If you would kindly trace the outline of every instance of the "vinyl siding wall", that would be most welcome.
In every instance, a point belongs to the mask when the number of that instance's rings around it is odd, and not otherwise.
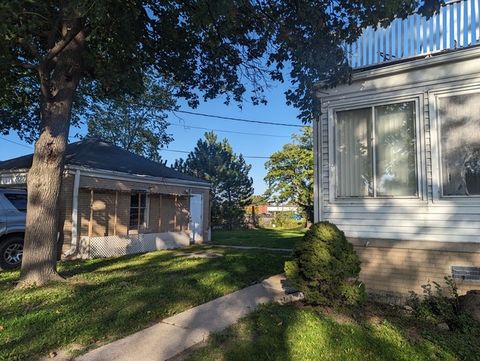
[[[316,128],[316,136],[319,140],[317,152],[317,170],[321,177],[317,195],[317,219],[329,220],[340,226],[350,237],[365,238],[400,239],[457,242],[480,242],[480,197],[441,197],[440,192],[440,164],[435,100],[437,93],[460,91],[471,88],[480,92],[480,59],[475,58],[466,60],[460,59],[441,64],[429,66],[429,58],[411,63],[423,63],[425,67],[404,71],[391,75],[375,76],[375,69],[369,74],[359,74],[353,84],[341,86],[329,91],[330,95],[322,95],[322,115]],[[334,126],[336,109],[353,108],[397,101],[400,99],[409,99],[416,100],[418,105],[417,134],[418,189],[419,193],[418,198],[384,198],[340,199],[336,198]],[[473,49],[479,57],[479,49]]]
[[[421,293],[420,285],[430,280],[442,281],[443,277],[451,274],[451,266],[456,265],[480,267],[480,197],[442,197],[441,192],[441,169],[436,97],[441,94],[456,92],[480,91],[480,48],[468,50],[381,68],[354,74],[352,84],[326,90],[330,94],[318,93],[322,103],[322,115],[314,125],[315,167],[316,174],[315,195],[315,220],[328,220],[339,226],[353,243],[362,260],[361,278],[366,282],[367,289],[374,293],[406,295],[410,289]],[[418,197],[404,198],[382,198],[342,199],[336,197],[335,130],[335,112],[339,109],[353,109],[382,103],[397,102],[403,99],[417,101],[416,151],[418,186]],[[480,287],[480,281],[460,285],[460,292]]]

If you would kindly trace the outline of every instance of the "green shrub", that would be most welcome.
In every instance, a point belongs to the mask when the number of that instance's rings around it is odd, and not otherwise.
[[[313,304],[336,305],[340,304],[353,305],[363,303],[366,297],[364,286],[357,278],[360,271],[360,260],[353,247],[347,240],[343,232],[338,229],[335,225],[328,222],[320,222],[312,226],[295,246],[293,260],[285,263],[285,270],[287,277],[295,287],[304,293],[306,301]]]
[[[410,291],[410,296],[407,303],[413,308],[415,314],[418,318],[427,320],[438,323],[444,322],[453,330],[460,330],[467,333],[473,327],[474,323],[470,316],[461,312],[457,288],[455,281],[451,276],[444,277],[445,287],[442,287],[438,282],[433,281],[433,287],[429,280],[426,284],[421,286],[423,290],[423,297],[421,297],[413,291]]]
[[[288,229],[286,228],[295,228],[301,226],[304,222],[301,220],[296,220],[294,217],[294,212],[277,212],[274,216],[273,221],[273,225],[274,223],[275,227]]]

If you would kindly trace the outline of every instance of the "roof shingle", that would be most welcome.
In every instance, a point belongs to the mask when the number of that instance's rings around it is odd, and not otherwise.
[[[66,157],[65,164],[68,166],[78,166],[93,169],[121,172],[136,175],[143,175],[164,178],[174,179],[197,182],[208,184],[208,182],[177,171],[173,169],[133,153],[107,142],[92,138],[88,138],[77,142],[68,144],[66,148]],[[27,155],[0,162],[0,171],[26,169],[30,168],[32,163],[33,154]]]

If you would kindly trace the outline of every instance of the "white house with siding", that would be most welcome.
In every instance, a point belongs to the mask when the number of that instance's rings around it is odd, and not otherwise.
[[[322,114],[314,124],[315,168],[315,219],[332,221],[343,230],[362,258],[361,276],[370,292],[395,296],[406,295],[411,289],[421,293],[420,286],[430,281],[442,282],[444,276],[454,276],[461,293],[473,288],[480,289],[480,45],[480,0],[448,2],[439,13],[429,19],[415,15],[403,20],[397,19],[386,29],[366,29],[357,43],[346,45],[350,63],[354,69],[351,82],[332,89],[319,89],[317,94],[322,104]]]

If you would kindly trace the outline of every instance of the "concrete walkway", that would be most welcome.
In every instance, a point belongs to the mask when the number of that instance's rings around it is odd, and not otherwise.
[[[155,325],[119,340],[95,349],[75,360],[80,361],[130,361],[134,360],[151,361],[158,361],[168,359],[204,340],[212,333],[223,330],[251,312],[261,304],[273,301],[279,301],[285,298],[289,289],[284,285],[285,279],[283,275],[276,275],[257,284],[227,295],[168,318]]]
[[[210,246],[213,248],[217,247],[224,248],[229,248],[238,249],[249,250],[253,249],[254,250],[264,250],[273,251],[288,252],[292,252],[293,250],[294,249],[282,248],[275,248],[265,247],[249,246],[245,246],[225,245],[221,245],[215,244]]]

